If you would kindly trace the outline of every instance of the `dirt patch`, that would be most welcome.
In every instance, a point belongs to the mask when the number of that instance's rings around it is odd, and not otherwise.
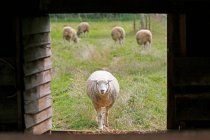
[[[92,47],[86,46],[88,47],[84,47],[81,51],[80,49],[79,58],[85,60],[89,60],[95,57],[100,57],[100,54],[96,51],[94,47]]]
[[[108,69],[113,70],[111,71],[116,71],[120,69],[121,69],[122,61],[123,63],[123,58],[121,57],[115,57],[111,60],[113,61],[111,62]]]

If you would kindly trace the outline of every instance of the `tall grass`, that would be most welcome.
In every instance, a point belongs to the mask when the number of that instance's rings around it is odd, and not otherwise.
[[[132,20],[126,21],[89,21],[91,27],[90,32],[88,37],[81,37],[80,42],[76,44],[72,43],[65,43],[62,38],[62,28],[66,25],[76,28],[79,22],[51,22],[52,57],[53,65],[52,89],[53,103],[53,129],[58,130],[62,129],[69,130],[96,130],[97,124],[95,119],[96,113],[90,100],[86,94],[86,80],[93,71],[101,69],[105,69],[109,71],[118,79],[120,86],[120,93],[114,105],[110,110],[109,119],[110,128],[116,130],[160,131],[166,129],[166,77],[167,55],[166,40],[167,32],[166,21],[160,19],[155,16],[152,16],[151,21],[151,29],[153,36],[152,48],[144,50],[142,47],[137,45],[135,38],[135,33],[133,30],[133,24]],[[123,46],[113,43],[115,42],[111,39],[110,30],[116,25],[120,25],[126,30],[126,37]]]

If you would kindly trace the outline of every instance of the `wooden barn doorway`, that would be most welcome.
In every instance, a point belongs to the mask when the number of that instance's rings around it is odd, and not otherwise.
[[[3,13],[2,32],[2,43],[10,37],[12,38],[5,45],[1,45],[0,58],[1,75],[0,88],[1,93],[0,104],[0,120],[1,130],[8,131],[15,131],[36,134],[43,134],[53,128],[52,119],[52,107],[53,99],[51,94],[52,68],[52,62],[51,58],[52,52],[50,36],[50,19],[49,14],[55,12],[55,13],[64,12],[70,13],[92,11],[108,11],[112,10],[117,12],[128,11],[136,13],[136,11],[140,12],[144,11],[148,12],[152,12],[156,11],[168,13],[167,18],[167,82],[167,129],[209,128],[210,124],[209,101],[210,86],[209,70],[210,72],[208,44],[207,41],[209,37],[204,35],[199,35],[196,33],[210,32],[209,8],[207,2],[203,1],[199,3],[195,1],[190,2],[186,0],[180,1],[164,1],[166,0],[152,2],[147,0],[142,0],[141,6],[138,1],[132,1],[132,5],[129,10],[130,1],[123,1],[119,7],[114,7],[113,4],[118,4],[118,1],[90,1],[95,3],[93,4],[90,3],[81,5],[81,1],[78,0],[74,2],[67,0],[54,1],[56,0],[38,1],[34,0],[33,2],[28,2],[24,1],[13,4],[15,13],[7,15]],[[135,107],[135,95],[129,103]],[[10,3],[3,5],[6,7],[11,7]],[[112,53],[118,57],[118,52]],[[200,22],[200,19],[205,19],[204,22]],[[134,81],[139,81],[137,77]],[[131,70],[130,73],[136,73]],[[104,42],[103,38],[100,43]],[[141,121],[141,117],[140,119],[136,121]]]

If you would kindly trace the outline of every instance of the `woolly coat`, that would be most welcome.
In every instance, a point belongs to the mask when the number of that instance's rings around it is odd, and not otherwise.
[[[106,71],[100,70],[98,71],[96,71],[91,74],[87,81],[87,94],[90,98],[92,101],[94,106],[97,107],[106,107],[110,108],[114,103],[118,94],[119,94],[119,84],[117,79],[110,73]],[[96,81],[98,81],[99,80],[103,80],[110,81],[109,83],[109,87],[107,91],[108,92],[103,95],[100,95],[97,89],[96,85]]]
[[[63,39],[68,41],[72,41],[71,40],[75,42],[76,44],[78,41],[78,39],[75,29],[74,29],[71,27],[64,27],[63,30]]]
[[[118,26],[117,26],[113,28],[111,32],[112,39],[115,41],[120,41],[118,42],[122,43],[122,41],[125,37],[125,31],[122,27]]]
[[[146,29],[143,29],[139,31],[136,33],[136,40],[139,45],[146,45],[147,43],[151,44],[152,40],[152,35],[151,31]]]
[[[90,27],[89,23],[85,22],[83,22],[79,24],[77,30],[77,34],[79,37],[81,33],[86,33],[87,32],[88,33],[90,29]]]

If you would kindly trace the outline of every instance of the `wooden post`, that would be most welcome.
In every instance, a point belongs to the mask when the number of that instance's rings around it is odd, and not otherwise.
[[[22,80],[22,75],[23,77],[22,69],[22,65],[19,64],[22,64],[21,59],[22,61],[21,57],[22,53],[21,52],[21,47],[20,43],[21,45],[20,30],[21,30],[20,27],[21,26],[20,23],[20,17],[16,17],[15,20],[16,25],[16,29],[15,34],[16,32],[16,38],[15,36],[16,40],[16,70],[18,74],[16,75],[17,89],[17,103],[18,117],[17,115],[18,123],[18,130],[21,131],[23,130],[23,115],[22,98],[22,83],[23,85]]]
[[[135,34],[136,31],[136,17],[134,15],[133,24],[133,30]]]

